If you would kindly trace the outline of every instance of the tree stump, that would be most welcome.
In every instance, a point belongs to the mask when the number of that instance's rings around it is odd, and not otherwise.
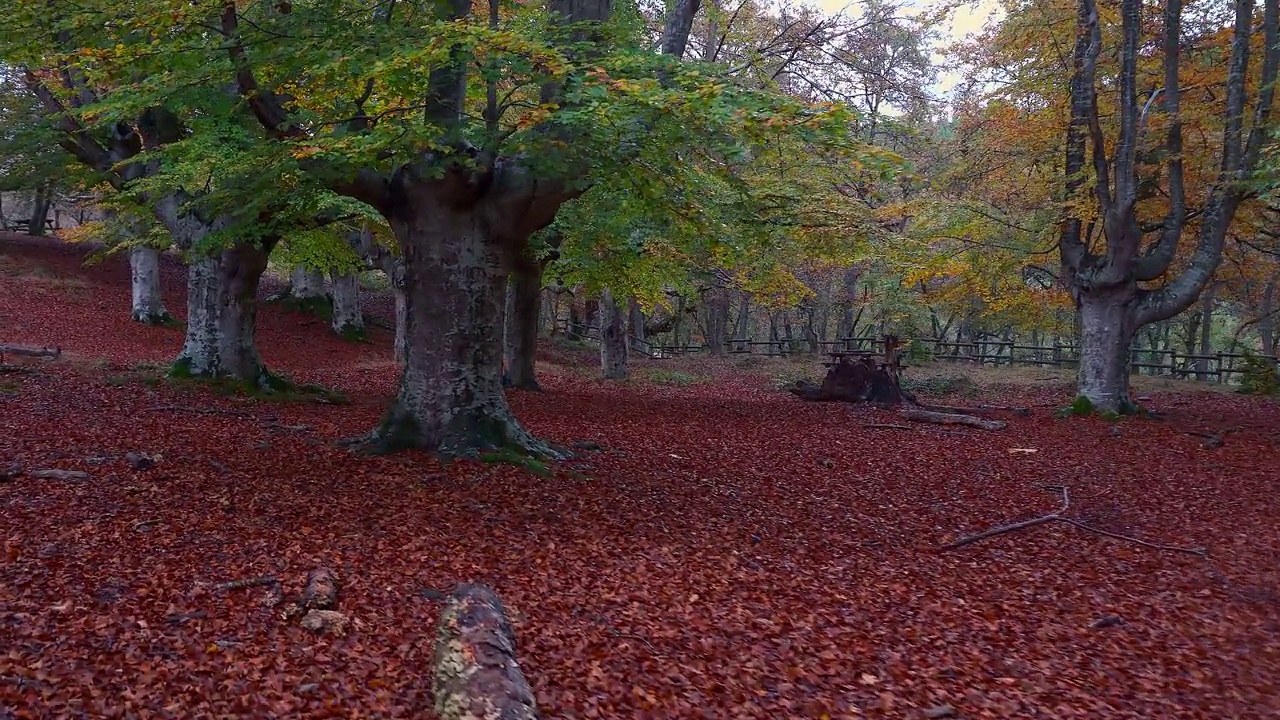
[[[821,385],[800,381],[790,391],[804,400],[819,401],[862,402],[883,403],[893,405],[900,404],[906,399],[900,387],[896,369],[892,366],[884,364],[878,365],[872,357],[856,358],[842,357],[831,365]]]
[[[453,591],[442,614],[437,633],[434,682],[435,710],[441,720],[538,720],[539,716],[535,698],[516,661],[514,633],[500,600],[494,591],[482,585],[462,584]]]

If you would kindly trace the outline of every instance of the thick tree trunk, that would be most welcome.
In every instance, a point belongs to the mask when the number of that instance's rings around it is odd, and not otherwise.
[[[600,304],[600,342],[603,377],[607,379],[624,379],[628,376],[627,363],[627,353],[624,323],[621,310],[609,289],[605,289]]]
[[[728,291],[722,288],[714,288],[705,293],[706,313],[706,339],[709,352],[712,356],[721,357],[726,355],[725,339],[728,320]]]
[[[238,244],[212,257],[199,257],[189,266],[187,326],[185,342],[175,365],[175,374],[206,378],[228,377],[243,380],[263,388],[271,388],[273,381],[263,366],[255,346],[256,295],[259,279],[266,268],[269,249],[249,244]]]
[[[1078,376],[1078,394],[1089,401],[1094,409],[1099,411],[1126,413],[1135,409],[1129,395],[1129,376],[1127,370],[1130,343],[1134,332],[1127,302],[1123,294],[1113,293],[1099,296],[1081,294],[1077,304],[1080,332],[1080,356]]]
[[[289,293],[292,298],[300,302],[313,301],[325,301],[326,295],[324,276],[322,272],[300,265],[293,268]]]
[[[540,318],[541,294],[544,265],[536,259],[511,274],[506,296],[505,331],[505,351],[508,379],[511,386],[531,390],[540,390],[535,374],[536,362],[536,346]]]
[[[164,324],[172,319],[163,302],[160,285],[159,257],[161,253],[156,247],[135,246],[130,249],[130,259],[132,302],[131,316],[133,320],[147,324]]]
[[[334,332],[341,337],[349,339],[363,339],[366,331],[360,301],[360,288],[359,275],[353,272],[342,272],[335,270],[330,273],[331,282],[332,316],[331,325]]]
[[[453,207],[437,201],[426,190],[390,222],[403,252],[407,356],[395,402],[380,426],[364,443],[366,451],[383,452],[413,448],[430,450],[446,456],[473,456],[485,451],[508,448],[543,456],[558,456],[557,452],[533,438],[515,419],[504,397],[501,379],[503,307],[506,277],[495,241],[488,235],[490,224],[475,207]]]

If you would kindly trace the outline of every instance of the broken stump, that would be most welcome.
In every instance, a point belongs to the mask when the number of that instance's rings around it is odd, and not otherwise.
[[[900,387],[896,367],[886,364],[878,364],[871,356],[854,359],[846,356],[831,364],[821,385],[801,381],[789,390],[803,400],[816,401],[861,402],[883,403],[893,405],[901,403],[906,399]]]
[[[442,613],[437,632],[434,681],[435,709],[441,720],[538,720],[539,715],[535,698],[516,661],[514,633],[501,602],[493,590],[482,585],[461,584],[452,592]]]

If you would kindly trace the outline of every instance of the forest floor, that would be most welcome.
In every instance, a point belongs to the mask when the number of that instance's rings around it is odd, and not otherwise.
[[[1051,411],[1071,399],[1061,382],[929,381],[957,370],[908,373],[952,404],[988,403],[1029,407],[1003,431],[867,428],[902,422],[890,411],[801,402],[777,387],[810,366],[753,358],[641,362],[627,383],[596,381],[590,355],[548,345],[541,367],[545,393],[512,393],[514,411],[537,434],[563,446],[594,447],[544,477],[511,465],[464,461],[443,465],[420,452],[363,458],[334,445],[375,425],[397,382],[389,333],[375,328],[367,344],[339,341],[319,320],[269,306],[260,313],[259,341],[267,363],[294,379],[344,393],[348,404],[247,399],[165,381],[158,374],[181,346],[182,329],[129,323],[128,270],[122,257],[85,269],[77,250],[0,237],[0,342],[62,347],[64,357],[0,373],[0,470],[17,461],[29,470],[0,486],[0,717],[430,718],[432,651],[441,596],[459,582],[487,582],[500,593],[513,619],[521,662],[547,718],[1275,718],[1280,709],[1280,408],[1273,400],[1154,389],[1147,402],[1161,420],[1054,419]],[[331,567],[342,581],[338,609],[356,622],[344,637],[315,636],[263,604],[264,587],[214,591],[208,584],[271,575],[295,593],[316,566]],[[969,534],[1054,512],[1062,501],[1054,485],[1070,488],[1069,517],[1100,530],[1165,545],[1208,548],[1208,557],[1144,545],[1055,521],[948,550],[939,547]],[[163,280],[169,309],[183,313],[182,268],[166,262]],[[36,467],[82,471],[88,479],[36,479]],[[1232,429],[1218,448],[1188,433]],[[154,457],[155,467],[138,470],[124,457],[133,451]]]

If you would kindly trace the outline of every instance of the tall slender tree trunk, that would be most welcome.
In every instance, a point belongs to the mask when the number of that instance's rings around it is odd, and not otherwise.
[[[133,246],[130,250],[131,291],[132,299],[131,315],[133,320],[146,324],[163,324],[169,322],[172,318],[163,303],[160,284],[159,249],[147,246]]]
[[[1204,289],[1201,296],[1199,349],[1198,353],[1201,357],[1196,360],[1197,379],[1201,381],[1208,381],[1209,367],[1210,362],[1208,357],[1212,351],[1212,317],[1214,306],[1216,286],[1210,283]]]
[[[1275,334],[1275,326],[1273,314],[1275,292],[1277,281],[1280,280],[1280,275],[1273,275],[1268,281],[1264,289],[1261,310],[1261,319],[1259,323],[1259,332],[1261,340],[1263,354],[1274,357],[1276,353]]]
[[[1112,412],[1127,412],[1134,408],[1129,396],[1128,355],[1134,331],[1129,311],[1129,302],[1133,299],[1122,293],[1095,295],[1082,293],[1077,302],[1077,312],[1079,319],[1079,350],[1078,393],[1087,399],[1096,410]]]
[[[749,350],[749,334],[751,294],[743,291],[738,313],[736,329],[734,334],[739,343],[738,351],[745,352]]]
[[[728,320],[728,290],[721,288],[714,288],[705,293],[706,313],[706,339],[709,352],[712,356],[721,357],[726,355],[725,337]]]
[[[625,325],[620,307],[609,289],[604,289],[600,304],[600,342],[603,377],[607,379],[624,379],[628,376],[627,363],[627,353],[625,333]]]
[[[50,209],[53,203],[53,190],[47,186],[42,186],[36,189],[33,199],[32,210],[29,219],[29,233],[34,236],[45,236],[46,226]]]
[[[541,291],[545,264],[536,259],[530,259],[511,274],[506,293],[505,332],[505,353],[508,378],[511,386],[531,390],[540,390],[535,374],[537,337],[540,321]]]
[[[645,320],[643,311],[639,303],[634,297],[628,300],[629,330],[628,341],[634,351],[648,354]]]
[[[264,247],[249,243],[238,244],[214,256],[198,257],[189,265],[187,323],[184,344],[174,367],[176,374],[205,378],[229,377],[246,381],[263,388],[271,388],[275,382],[263,365],[256,348],[256,296],[259,279],[266,268],[272,240]]]
[[[359,274],[352,272],[343,272],[335,269],[330,272],[332,309],[331,327],[334,332],[341,337],[349,339],[363,339],[366,331],[360,300],[360,287]]]

